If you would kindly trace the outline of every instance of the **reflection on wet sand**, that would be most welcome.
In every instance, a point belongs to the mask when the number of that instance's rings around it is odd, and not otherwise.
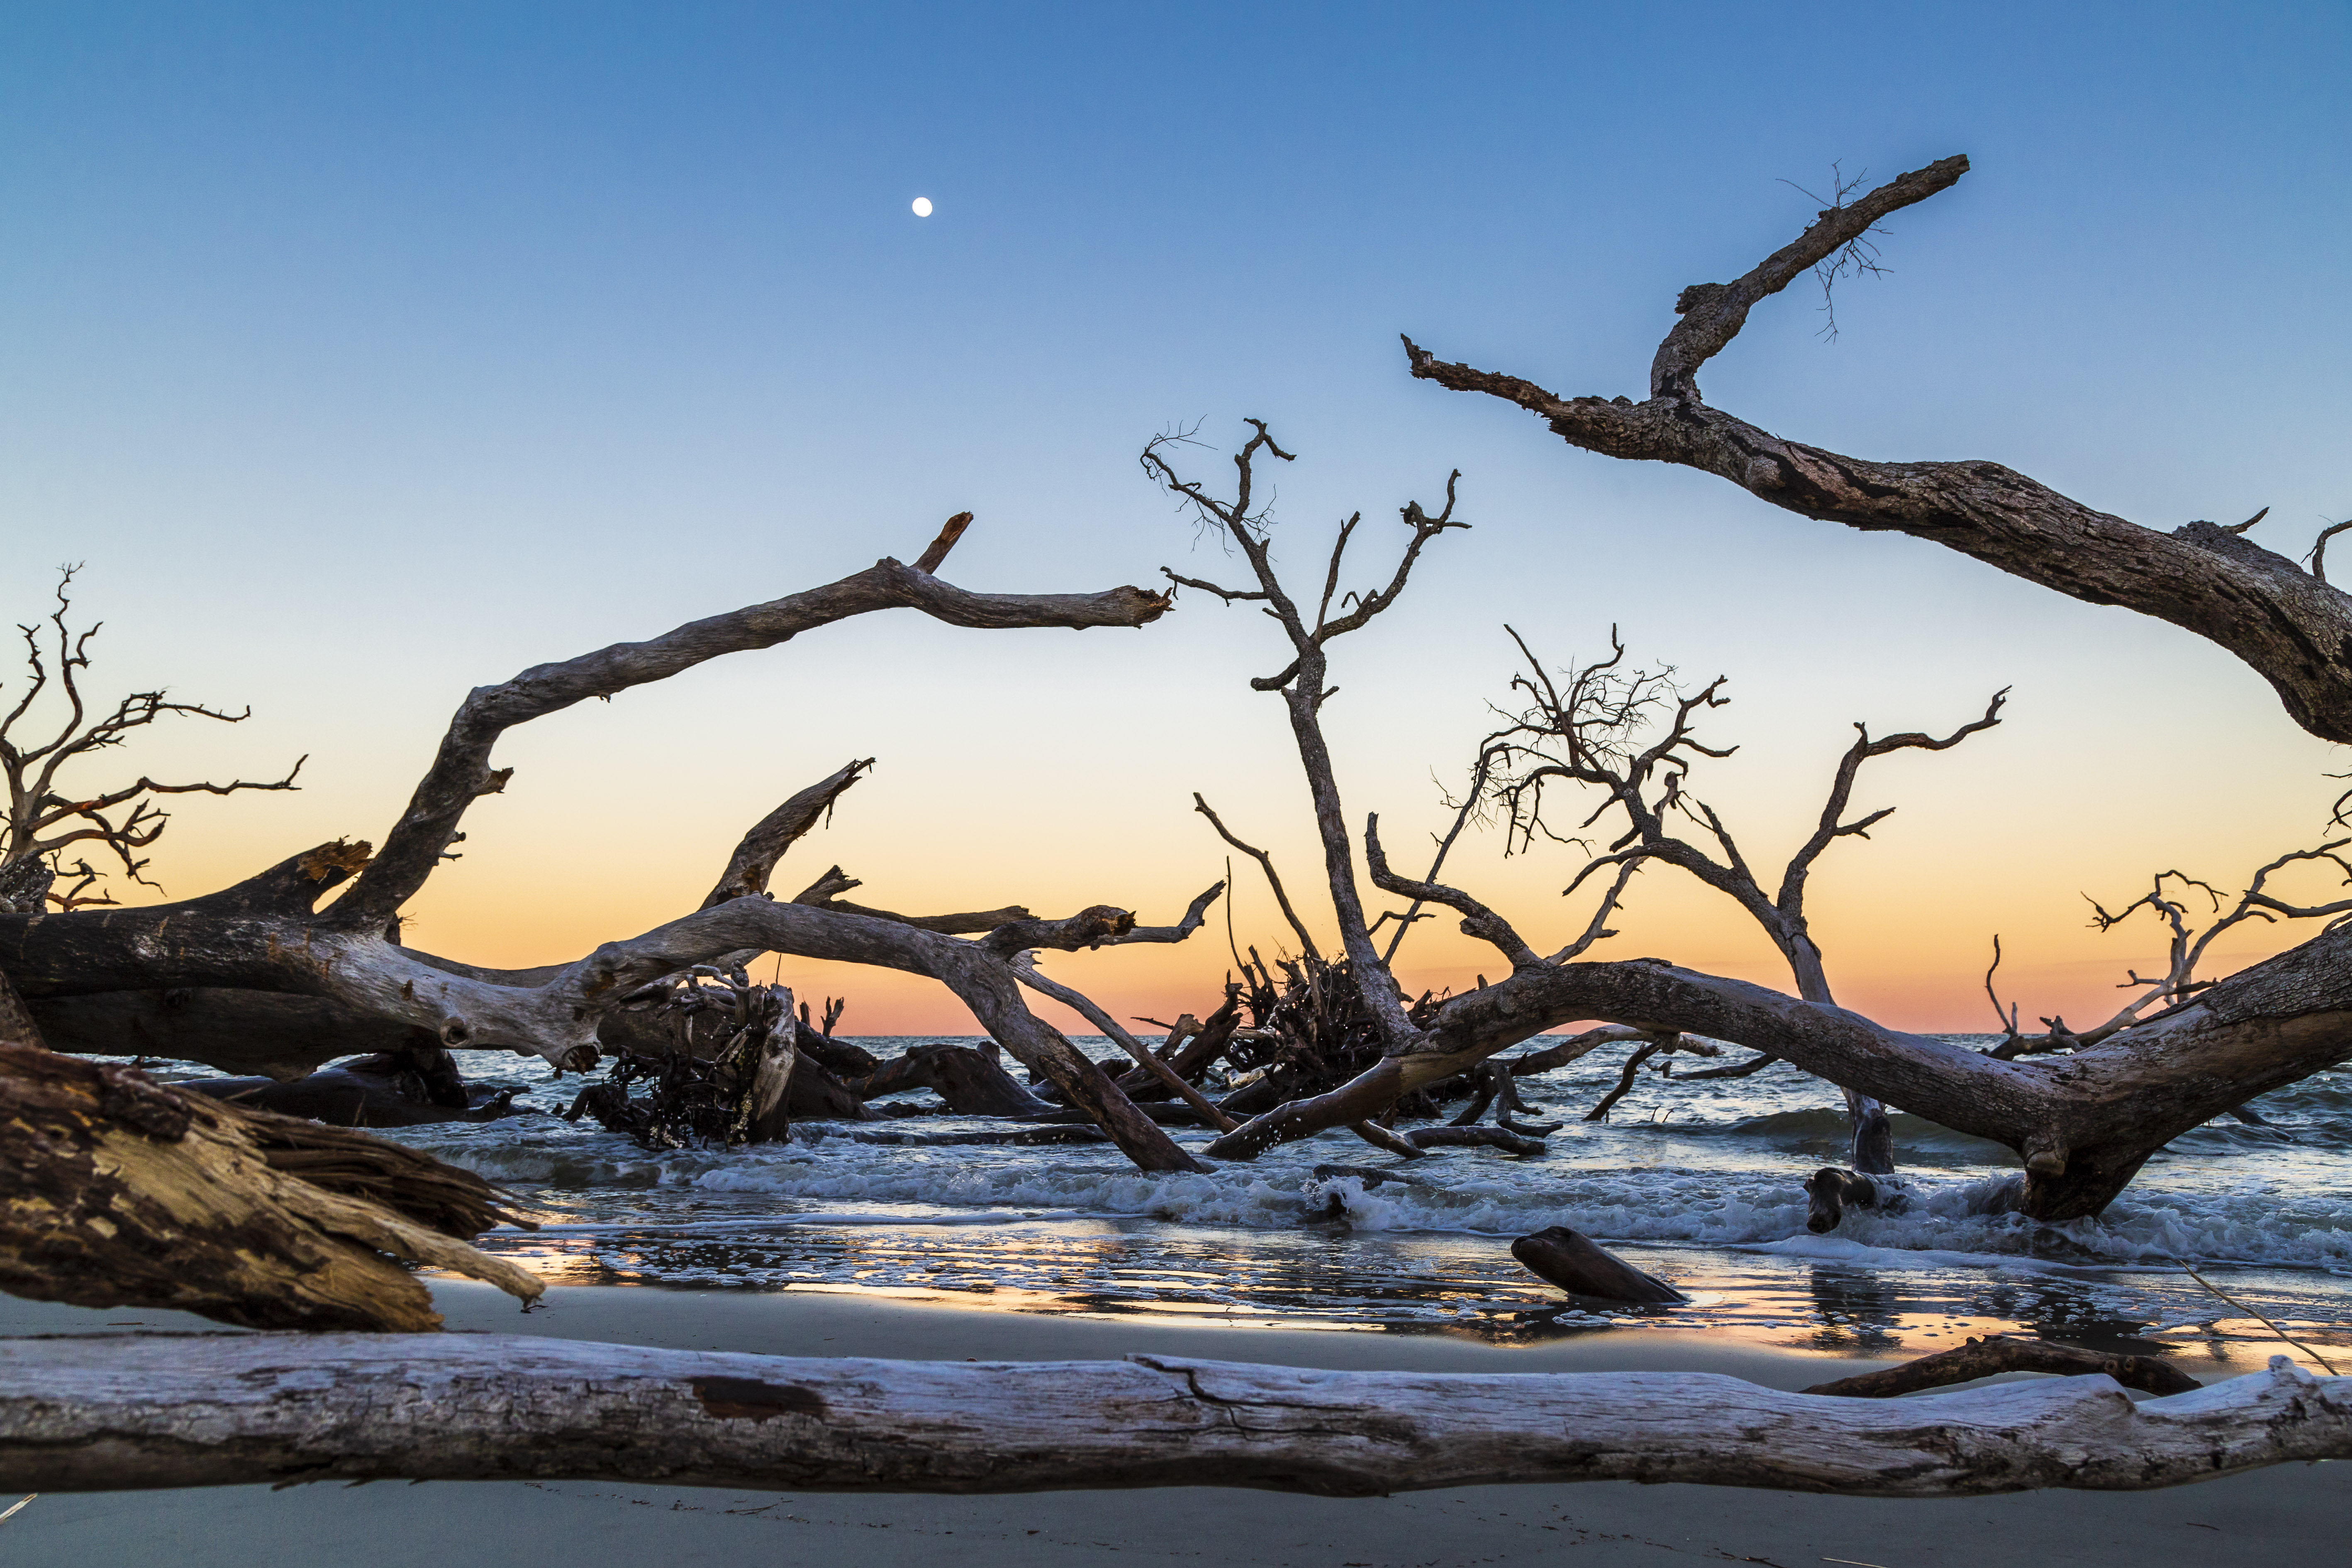
[[[558,1284],[645,1284],[666,1288],[862,1292],[1013,1312],[1395,1333],[1461,1335],[1504,1346],[1598,1332],[1694,1330],[1759,1346],[1836,1357],[1899,1357],[1950,1348],[1975,1335],[2022,1333],[2128,1353],[2188,1353],[2205,1374],[2252,1369],[2284,1348],[2262,1324],[2220,1304],[2184,1277],[2150,1271],[2105,1270],[2095,1276],[1990,1268],[1881,1268],[1727,1249],[1618,1244],[1628,1262],[1672,1279],[1694,1298],[1686,1306],[1613,1309],[1570,1301],[1517,1266],[1501,1242],[1471,1237],[1360,1235],[1316,1225],[1286,1234],[1104,1218],[1007,1219],[986,1225],[774,1223],[739,1214],[644,1227],[598,1226],[591,1234],[494,1234],[485,1242]],[[2352,1345],[2345,1328],[2301,1317],[2283,1325],[2323,1351]]]

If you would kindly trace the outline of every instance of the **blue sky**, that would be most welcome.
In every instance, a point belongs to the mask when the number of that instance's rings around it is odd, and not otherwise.
[[[2196,856],[2217,880],[2310,837],[2331,759],[2219,651],[2167,628],[2058,599],[1942,551],[1790,519],[1707,478],[1573,453],[1515,411],[1409,381],[1395,335],[1571,393],[1637,394],[1682,286],[1735,275],[1803,226],[1832,162],[1881,177],[1963,151],[1975,171],[1888,226],[1885,276],[1842,288],[1836,343],[1801,289],[1769,304],[1703,379],[1712,400],[1786,436],[1876,458],[1989,457],[2151,526],[2274,509],[2256,537],[2291,554],[2352,504],[2347,365],[2350,13],[2340,6],[1672,6],[946,7],[0,5],[0,483],[16,616],[34,613],[52,559],[87,559],[84,604],[111,624],[101,670],[257,708],[242,730],[161,739],[155,763],[245,771],[313,752],[305,795],[192,806],[156,866],[187,893],[324,836],[380,836],[467,685],[917,551],[950,511],[981,515],[947,574],[978,587],[1066,589],[1219,569],[1134,468],[1140,442],[1179,422],[1222,441],[1257,414],[1300,452],[1278,511],[1306,571],[1331,521],[1360,507],[1375,526],[1459,466],[1473,533],[1445,540],[1401,612],[1346,651],[1334,717],[1354,807],[1422,822],[1509,673],[1505,618],[1563,658],[1619,623],[1652,656],[1736,680],[1725,795],[1772,837],[1794,836],[1849,721],[1945,727],[2014,684],[2010,724],[1886,785],[1906,812],[1827,918],[1868,939],[1867,985],[1960,1016],[1990,929],[2037,931],[2053,994],[2147,955],[2084,944],[2074,893]],[[1192,598],[1146,634],[978,636],[890,621],[845,627],[517,735],[518,795],[484,806],[468,858],[427,892],[424,940],[484,957],[548,958],[677,912],[767,803],[855,754],[884,757],[807,868],[843,858],[889,901],[1179,904],[1221,864],[1184,808],[1202,787],[1307,872],[1306,823],[1274,706],[1243,680],[1280,662],[1249,619]],[[1662,887],[1641,946],[1770,976],[1750,939]],[[1478,875],[1549,922],[1565,875],[1487,858]],[[1197,985],[1205,951],[1132,983]],[[1431,938],[1432,979],[1477,955]]]

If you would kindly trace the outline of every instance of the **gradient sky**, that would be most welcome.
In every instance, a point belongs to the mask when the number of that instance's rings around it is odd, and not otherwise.
[[[1816,873],[1813,920],[1842,1001],[1915,1028],[1990,1027],[1979,979],[1996,931],[2026,1015],[2105,1016],[2125,967],[2161,963],[2153,925],[2092,933],[2081,894],[2125,900],[2172,865],[2222,883],[2318,835],[2343,757],[2293,728],[2264,684],[2210,645],[2119,610],[2083,606],[1928,544],[1794,519],[1703,475],[1574,452],[1515,409],[1409,380],[1396,335],[1570,393],[1638,394],[1681,287],[1735,276],[1802,228],[1834,162],[1878,179],[1963,151],[1975,172],[1887,226],[1885,276],[1843,286],[1833,344],[1807,289],[1771,300],[1702,378],[1712,401],[1786,436],[1876,458],[1989,458],[2152,527],[2273,510],[2252,537],[2291,555],[2352,507],[2350,13],[2344,6],[1034,6],[0,5],[0,586],[16,618],[41,613],[54,561],[86,560],[80,605],[106,621],[95,686],[150,684],[256,710],[247,724],[161,732],[123,767],[268,777],[308,752],[304,793],[188,804],[152,866],[173,895],[198,894],[338,834],[381,839],[467,686],[917,552],[950,511],[979,514],[943,574],[973,587],[1045,592],[1236,570],[1139,476],[1134,453],[1155,431],[1202,421],[1204,475],[1255,415],[1302,457],[1278,477],[1281,558],[1308,577],[1338,519],[1361,508],[1360,574],[1385,568],[1397,508],[1463,469],[1461,515],[1394,614],[1336,647],[1330,724],[1350,812],[1375,811],[1408,864],[1512,673],[1507,620],[1556,660],[1594,652],[1618,623],[1640,657],[1734,679],[1713,734],[1742,750],[1697,781],[1765,862],[1802,838],[1850,726],[1949,729],[2012,686],[2009,721],[1955,752],[1873,763],[1856,805],[1903,809]],[[518,773],[417,903],[417,943],[479,963],[552,962],[691,909],[751,820],[854,755],[881,763],[777,874],[787,896],[837,860],[891,908],[1122,905],[1164,921],[1223,868],[1193,789],[1312,890],[1318,862],[1278,702],[1245,684],[1284,662],[1269,625],[1193,594],[1143,632],[967,633],[893,613],[539,721],[501,742]],[[1721,898],[1654,868],[1603,954],[1652,955],[1785,984],[1774,954]],[[1187,947],[1054,957],[1049,968],[1126,1014],[1206,1010],[1227,963],[1221,920]],[[1451,870],[1548,948],[1583,922],[1570,849],[1503,861],[1495,837],[1466,842]],[[968,1016],[928,981],[785,961],[787,982],[852,997],[850,1033],[967,1030]],[[1461,985],[1499,959],[1430,924],[1405,949],[1408,984]],[[1245,877],[1234,914],[1244,942],[1280,934],[1270,899]],[[2258,929],[2227,943],[2225,968],[2290,940]]]

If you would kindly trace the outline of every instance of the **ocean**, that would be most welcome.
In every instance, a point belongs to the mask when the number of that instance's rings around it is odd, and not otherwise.
[[[1806,1231],[1805,1175],[1844,1158],[1844,1121],[1833,1090],[1784,1065],[1744,1079],[1686,1083],[1646,1076],[1603,1123],[1580,1120],[1616,1079],[1624,1051],[1612,1047],[1521,1086],[1562,1127],[1539,1158],[1456,1149],[1403,1164],[1339,1131],[1201,1174],[1144,1174],[1106,1145],[1019,1147],[891,1143],[893,1137],[1003,1125],[943,1116],[874,1123],[803,1123],[783,1145],[649,1153],[589,1122],[542,1114],[388,1133],[504,1186],[545,1223],[538,1232],[494,1231],[482,1242],[558,1281],[729,1289],[879,1291],[1018,1310],[1160,1317],[1354,1331],[1466,1332],[1501,1341],[1693,1326],[1795,1348],[1884,1355],[1936,1350],[1974,1333],[2009,1331],[2233,1362],[2285,1349],[2255,1314],[2352,1364],[2352,1077],[2325,1074],[2256,1102],[2270,1128],[2218,1121],[2178,1139],[2099,1219],[2052,1225],[1971,1209],[2019,1164],[2008,1150],[1904,1114],[1894,1124],[1908,1207],[1899,1215],[1853,1210],[1829,1237]],[[1690,1293],[1686,1307],[1578,1311],[1509,1256],[1511,1238],[1554,1224],[1574,1227]],[[582,1082],[503,1052],[458,1053],[469,1081],[525,1085],[517,1104],[560,1112]],[[1414,1185],[1315,1175],[1318,1163],[1393,1169]],[[860,1039],[880,1057],[939,1037]],[[1100,1058],[1109,1043],[1080,1037],[1074,1043]],[[1197,1152],[1207,1131],[1171,1129]],[[1944,1036],[1979,1047],[1993,1037]]]

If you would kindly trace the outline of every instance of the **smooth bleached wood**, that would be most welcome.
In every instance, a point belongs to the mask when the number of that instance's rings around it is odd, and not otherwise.
[[[1450,1374],[1329,1372],[1156,1357],[1115,1362],[950,1363],[779,1358],[486,1335],[254,1335],[28,1339],[0,1342],[0,1475],[12,1489],[59,1491],[340,1479],[599,1479],[785,1489],[974,1492],[1213,1484],[1350,1497],[1477,1484],[1620,1479],[1759,1487],[1877,1497],[1964,1496],[2034,1489],[2147,1489],[2291,1460],[2352,1458],[2352,1381],[2314,1378],[2276,1359],[2268,1372],[2139,1405],[2103,1375],[2008,1384],[1885,1403],[1784,1394],[1711,1373]]]

